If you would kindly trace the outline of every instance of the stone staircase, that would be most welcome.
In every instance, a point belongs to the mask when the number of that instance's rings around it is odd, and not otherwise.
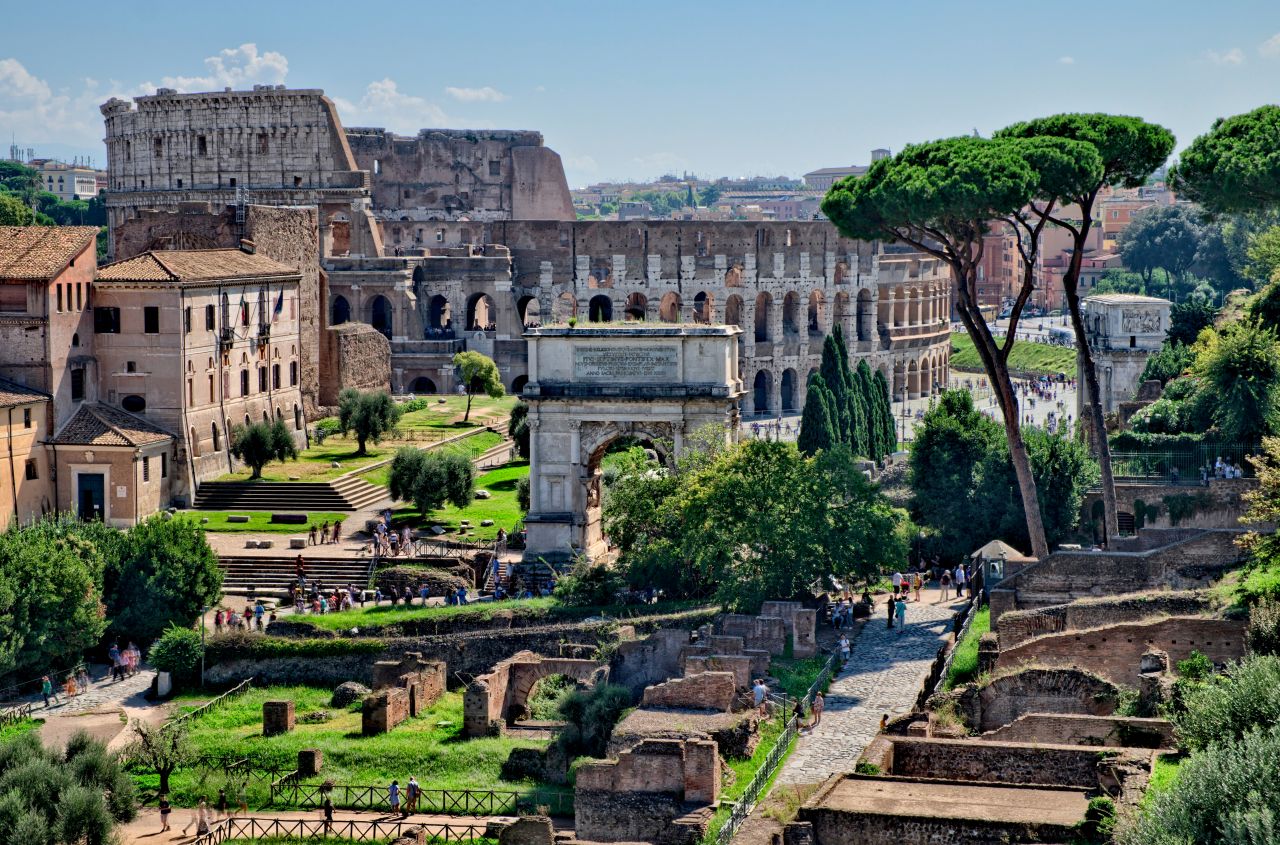
[[[387,499],[389,495],[386,489],[369,483],[354,473],[329,482],[205,482],[200,484],[195,499],[194,508],[198,510],[265,510],[283,512],[360,511]]]
[[[223,591],[228,594],[287,597],[296,577],[295,554],[289,556],[267,557],[219,557],[219,565],[223,573]],[[318,582],[327,589],[353,584],[363,589],[368,583],[370,563],[367,559],[311,557],[307,550],[302,550],[306,565],[308,584]]]

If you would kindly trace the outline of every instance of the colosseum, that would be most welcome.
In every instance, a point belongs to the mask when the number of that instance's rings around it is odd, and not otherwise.
[[[493,356],[510,391],[519,392],[528,378],[524,327],[562,320],[731,323],[742,327],[740,369],[750,388],[741,408],[745,417],[798,412],[803,406],[808,375],[820,365],[823,339],[840,324],[852,356],[885,373],[897,400],[931,395],[948,381],[950,273],[934,258],[843,238],[829,222],[575,221],[561,161],[536,131],[424,129],[411,138],[373,128],[343,129],[335,106],[319,91],[260,86],[253,91],[181,95],[163,88],[156,95],[105,103],[113,248],[125,223],[159,207],[183,213],[191,203],[234,211],[247,205],[314,205],[318,210],[321,275],[315,296],[319,329],[348,322],[367,322],[390,340],[393,390],[416,393],[456,391],[451,355],[466,348]]]

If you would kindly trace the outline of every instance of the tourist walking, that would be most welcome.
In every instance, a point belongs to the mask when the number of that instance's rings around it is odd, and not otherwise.
[[[405,806],[405,816],[416,811],[417,805],[421,792],[419,785],[415,777],[411,775],[407,784],[406,793],[407,800]]]
[[[888,597],[886,602],[887,616],[887,629],[893,629],[894,625],[895,606],[896,602],[894,596]]]
[[[966,579],[966,573],[963,565],[958,565],[955,570],[954,577],[956,599],[964,598]]]
[[[317,527],[314,523],[309,526],[309,540],[308,545],[313,546],[317,544]]]
[[[940,577],[939,582],[940,595],[939,602],[944,604],[948,601],[950,596],[951,578],[949,570],[944,569]]]
[[[401,801],[400,788],[397,780],[393,780],[388,789],[388,798],[391,809],[392,815],[399,814]]]
[[[186,835],[189,829],[194,826],[197,828],[197,835],[207,832],[207,812],[208,810],[205,796],[201,796],[197,806],[193,811],[188,823],[182,830],[182,834]],[[199,828],[205,827],[203,831]]]
[[[815,694],[811,709],[813,719],[808,728],[811,730],[817,727],[821,720],[825,705],[825,700],[821,690]]]
[[[45,709],[50,708],[50,698],[57,702],[57,694],[48,675],[44,675],[41,680],[41,693],[44,700]]]
[[[215,818],[221,819],[230,817],[229,808],[229,802],[224,788],[220,788],[215,806],[216,813]]]
[[[905,628],[906,612],[906,601],[905,596],[898,598],[896,605],[896,615],[900,633]]]
[[[768,688],[764,683],[762,679],[758,678],[754,680],[752,690],[754,706],[761,717],[766,716],[766,705],[768,692]]]
[[[326,795],[322,808],[324,823],[324,830],[326,835],[332,835],[334,805],[330,796]]]
[[[921,601],[921,590],[923,586],[923,580],[922,575],[918,572],[912,574],[912,586],[914,594],[914,601],[918,603]]]
[[[338,543],[340,539],[340,535],[342,524],[342,520],[337,520],[334,524],[332,532],[332,538],[331,542],[334,544]]]
[[[847,665],[851,655],[851,645],[847,635],[842,634],[839,641],[839,647],[842,658],[842,665]]]
[[[172,807],[166,795],[162,794],[159,799],[158,806],[161,823],[161,832],[168,832],[170,829],[170,816],[172,811]]]

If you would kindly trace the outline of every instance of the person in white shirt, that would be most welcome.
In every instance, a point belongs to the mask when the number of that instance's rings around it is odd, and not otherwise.
[[[954,580],[957,598],[963,597],[966,583],[966,577],[963,565],[958,565],[954,571]]]

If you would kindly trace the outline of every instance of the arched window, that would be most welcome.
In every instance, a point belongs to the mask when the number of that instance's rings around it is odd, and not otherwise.
[[[612,318],[612,301],[608,296],[602,295],[597,295],[590,300],[589,305],[589,318],[590,322],[609,322]]]
[[[290,381],[290,386],[296,386],[298,383],[298,363],[295,361],[289,363]]]
[[[71,342],[72,347],[80,347],[80,339],[78,333],[74,333],[72,339],[72,344]]]
[[[496,311],[493,299],[487,294],[474,294],[469,299],[467,305],[467,331],[480,331],[491,330],[496,324]]]
[[[393,311],[390,301],[382,295],[374,296],[370,304],[370,325],[389,339],[392,337],[393,317]]]
[[[214,452],[221,451],[221,442],[218,427],[216,423],[211,423],[212,437],[212,447]]]
[[[444,296],[438,294],[430,298],[428,306],[428,328],[433,330],[442,331],[452,329],[452,320],[449,302]]]
[[[303,426],[302,414],[299,407],[296,403],[293,407],[295,430],[302,430]]]

